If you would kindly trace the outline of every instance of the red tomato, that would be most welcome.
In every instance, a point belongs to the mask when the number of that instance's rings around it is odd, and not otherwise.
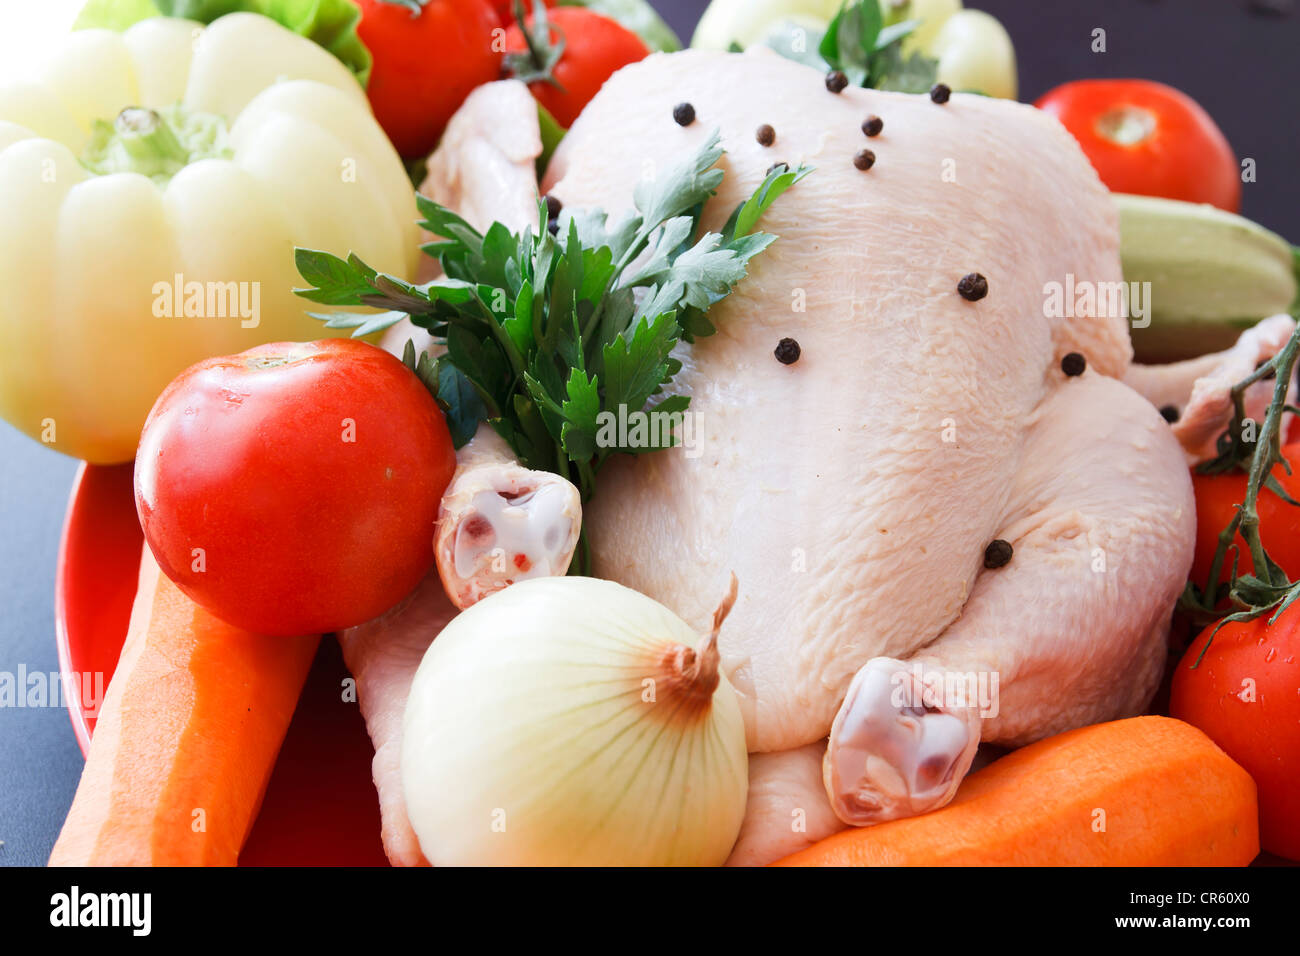
[[[564,51],[553,71],[554,78],[564,90],[542,79],[529,84],[533,95],[563,127],[569,127],[610,76],[621,67],[647,57],[649,50],[639,37],[612,19],[580,7],[558,7],[548,13],[551,30],[551,42],[557,42],[559,32],[565,37]],[[520,53],[528,49],[519,24],[513,24],[506,30],[505,47],[506,53]],[[531,28],[533,19],[530,14],[527,22]]]
[[[136,502],[145,537],[163,572],[196,602],[231,624],[258,633],[280,635],[323,633],[362,623],[384,612],[410,593],[432,565],[434,528],[443,492],[455,468],[454,448],[441,410],[423,385],[400,361],[378,348],[356,340],[330,339],[317,342],[267,344],[233,356],[206,360],[186,370],[163,391],[145,423],[135,467]]]
[[[1235,516],[1235,507],[1244,500],[1248,479],[1244,472],[1221,475],[1202,475],[1194,472],[1192,477],[1197,513],[1197,532],[1190,580],[1200,589],[1206,584],[1220,534]],[[1300,578],[1300,508],[1289,504],[1267,489],[1262,489],[1255,506],[1259,516],[1261,541],[1268,553],[1290,576]],[[1292,465],[1293,474],[1288,476],[1280,465],[1274,468],[1274,475],[1287,493],[1300,501],[1300,443],[1283,447],[1283,454]],[[1253,562],[1244,540],[1239,534],[1235,540],[1239,550],[1237,570],[1240,575],[1253,571]],[[1228,581],[1232,571],[1232,553],[1228,552],[1220,576],[1220,581]]]
[[[1271,627],[1267,625],[1268,615],[1246,623],[1229,623],[1220,629],[1198,667],[1192,668],[1209,634],[1209,628],[1191,646],[1173,674],[1170,715],[1196,725],[1255,779],[1259,796],[1261,847],[1268,852],[1300,861],[1300,604],[1294,605]]]
[[[406,5],[378,0],[357,0],[363,14],[356,31],[374,57],[367,93],[377,119],[403,158],[420,158],[432,151],[451,116],[475,87],[500,78],[500,45],[493,33],[502,27],[491,0],[422,0],[419,14]]]
[[[1230,145],[1211,117],[1191,98],[1171,87],[1146,80],[1083,80],[1056,87],[1037,100],[1036,106],[1054,115],[1074,136],[1107,187],[1116,192],[1140,194],[1213,205],[1231,212],[1238,212],[1241,189],[1240,168]]]

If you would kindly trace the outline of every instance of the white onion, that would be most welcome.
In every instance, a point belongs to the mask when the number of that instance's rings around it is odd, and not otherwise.
[[[718,669],[717,630],[734,600],[735,586],[715,616],[714,632],[702,640],[664,605],[616,583],[583,577],[548,577],[519,582],[478,602],[455,618],[432,643],[415,676],[405,714],[400,770],[410,819],[425,856],[436,865],[716,865],[725,861],[740,829],[747,793],[747,755],[743,722],[735,692]]]

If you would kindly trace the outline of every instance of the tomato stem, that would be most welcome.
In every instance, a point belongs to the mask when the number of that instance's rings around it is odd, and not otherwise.
[[[1284,414],[1293,408],[1285,401],[1300,353],[1300,327],[1297,328],[1282,350],[1231,389],[1234,408],[1233,419],[1219,444],[1230,449],[1245,441],[1245,390],[1275,372],[1276,385],[1262,426],[1255,440],[1249,464],[1247,490],[1232,520],[1219,536],[1207,583],[1198,595],[1194,586],[1189,587],[1189,609],[1219,619],[1191,667],[1199,664],[1220,628],[1231,621],[1250,621],[1276,608],[1270,624],[1300,596],[1300,583],[1290,581],[1284,569],[1271,559],[1262,542],[1257,504],[1259,493],[1266,487],[1293,503],[1271,473],[1279,463],[1290,475],[1291,467],[1281,451],[1281,427]],[[1235,540],[1239,534],[1249,550],[1253,567],[1250,574],[1238,576],[1235,554],[1227,592],[1235,611],[1224,614],[1217,607],[1221,591],[1219,580],[1229,548],[1237,549]]]
[[[523,0],[513,0],[513,8],[518,26],[527,50],[525,54],[506,56],[506,65],[512,75],[523,82],[545,82],[553,86],[561,93],[567,92],[562,84],[554,77],[553,70],[563,55],[566,44],[566,38],[562,30],[550,22],[543,0],[534,0],[533,26],[528,26]],[[557,40],[552,44],[551,35],[554,30]]]

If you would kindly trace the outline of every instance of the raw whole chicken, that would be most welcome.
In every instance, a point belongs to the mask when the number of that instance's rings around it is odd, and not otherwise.
[[[1110,199],[1073,141],[1052,119],[1026,106],[961,94],[940,106],[923,97],[854,89],[829,94],[819,73],[776,56],[695,51],[651,57],[614,75],[580,117],[552,161],[545,186],[569,208],[601,206],[615,217],[629,207],[636,180],[671,164],[720,128],[727,176],[704,221],[715,229],[776,161],[818,167],[774,205],[759,225],[781,239],[751,263],[750,274],[710,315],[719,332],[678,351],[684,365],[672,388],[691,395],[702,455],[678,449],[609,461],[587,515],[597,573],[641,590],[701,628],[722,582],[735,571],[741,596],[721,642],[729,678],[743,699],[751,757],[748,815],[730,862],[764,864],[844,827],[927,811],[949,800],[983,742],[1015,746],[1067,728],[1142,711],[1161,673],[1170,611],[1189,569],[1195,520],[1186,465],[1227,422],[1226,394],[1241,367],[1273,354],[1290,335],[1289,319],[1269,319],[1229,352],[1159,369],[1134,368],[1123,315],[1048,316],[1044,283],[1120,280],[1117,227]],[[519,83],[483,86],[462,107],[432,161],[427,191],[483,229],[493,217],[518,230],[535,200],[536,113]],[[403,607],[341,638],[373,739],[386,847],[394,863],[424,862],[404,811],[396,760],[402,712],[421,653],[456,611],[434,575]],[[984,277],[987,295],[964,297],[957,284],[974,272]],[[787,365],[773,355],[781,338],[797,339],[800,357]],[[676,103],[692,103],[697,119],[684,128],[672,120]],[[884,119],[884,133],[867,140],[860,129],[869,113]],[[760,146],[753,132],[765,122],[777,130],[774,146]],[[1168,425],[1156,405],[1179,408],[1182,427]],[[866,147],[877,159],[866,171],[852,161]],[[399,351],[411,329],[398,328],[386,343]]]
[[[700,628],[727,573],[740,578],[740,597],[721,642],[725,670],[742,699],[754,767],[749,815],[763,814],[774,777],[805,802],[809,842],[846,823],[860,825],[923,812],[950,800],[982,740],[1015,746],[1076,726],[1142,712],[1162,675],[1170,613],[1190,568],[1195,518],[1185,456],[1169,425],[1146,398],[1123,383],[1132,355],[1125,315],[1047,315],[1045,283],[1120,282],[1116,215],[1105,189],[1069,135],[1053,119],[1028,106],[960,93],[941,106],[929,98],[854,88],[833,95],[815,70],[773,55],[692,51],[652,57],[617,72],[583,112],[554,156],[543,186],[567,207],[603,207],[614,217],[630,207],[635,184],[721,130],[726,176],[704,219],[715,230],[776,161],[817,167],[767,212],[760,227],[781,237],[710,316],[719,333],[681,351],[684,366],[670,390],[691,395],[698,448],[610,461],[587,513],[596,574],[643,591]],[[789,812],[746,823],[746,861],[763,862],[791,850]],[[787,365],[774,354],[785,337],[798,341],[798,360]],[[806,749],[830,735],[820,766],[810,769]],[[682,128],[672,115],[682,101],[693,105],[695,121]],[[1150,377],[1166,389],[1188,371],[1174,367]],[[873,113],[884,121],[881,135],[865,138],[862,123]],[[754,131],[765,123],[776,129],[774,145],[760,145]],[[853,160],[866,147],[875,154],[869,170]]]

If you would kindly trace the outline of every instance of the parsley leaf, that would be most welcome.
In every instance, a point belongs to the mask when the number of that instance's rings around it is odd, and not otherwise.
[[[676,442],[672,428],[645,435],[613,424],[636,412],[655,411],[677,426],[690,401],[686,396],[670,395],[647,407],[682,368],[674,353],[680,343],[715,332],[706,313],[746,275],[748,262],[777,238],[753,228],[775,200],[812,170],[775,167],[747,200],[736,207],[720,233],[701,231],[702,212],[724,177],[716,165],[723,152],[716,130],[693,155],[653,180],[642,180],[634,190],[634,211],[613,222],[600,210],[563,210],[553,235],[548,229],[546,203],[538,202],[536,225],[516,234],[497,222],[482,235],[457,214],[423,196],[417,197],[422,227],[437,238],[421,247],[441,264],[443,276],[419,286],[374,270],[354,255],[342,258],[318,250],[296,249],[296,264],[308,286],[295,291],[316,304],[348,308],[368,306],[384,310],[378,314],[313,313],[331,328],[352,328],[354,336],[368,334],[408,317],[446,347],[438,358],[418,357],[409,343],[405,361],[442,403],[458,448],[486,420],[505,440],[523,466],[557,472],[576,482],[585,501],[594,493],[596,473],[611,454],[653,451]]]
[[[819,51],[828,65],[845,73],[853,85],[865,86],[871,72],[871,60],[877,49],[877,42],[884,22],[879,3],[874,0],[858,0],[841,8],[830,22],[819,46]]]
[[[919,19],[907,19],[888,23],[877,0],[847,0],[827,26],[818,47],[819,56],[830,68],[843,71],[853,85],[914,93],[926,92],[935,82],[937,61],[915,51],[904,57],[901,42],[921,24]],[[807,63],[807,55],[791,57]],[[778,45],[776,51],[790,55]]]

